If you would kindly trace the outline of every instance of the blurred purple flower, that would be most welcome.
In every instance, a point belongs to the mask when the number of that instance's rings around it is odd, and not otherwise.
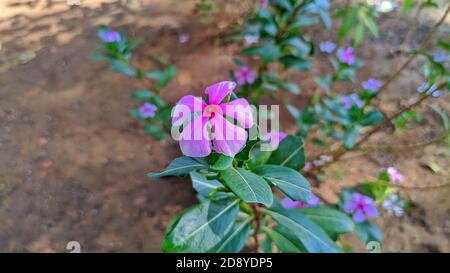
[[[103,31],[105,32],[101,32],[100,35],[101,40],[108,43],[119,42],[122,40],[120,33],[116,31]]]
[[[439,63],[446,62],[448,59],[448,57],[444,52],[440,51],[441,52],[437,52],[433,57],[433,60],[436,62],[441,62]]]
[[[393,167],[389,167],[388,169],[387,167],[387,173],[391,182],[395,184],[397,184],[403,181],[404,177],[397,169]]]
[[[325,42],[321,42],[319,46],[321,51],[327,53],[331,53],[335,50],[336,46],[336,44],[330,41],[323,41]]]
[[[185,43],[189,41],[190,39],[190,35],[186,33],[181,33],[183,34],[180,34],[178,38],[179,38],[179,42],[181,43]]]
[[[430,94],[434,97],[438,97],[442,94],[441,93],[438,89],[437,91],[437,86],[436,84],[430,85],[427,81],[417,88],[417,90],[420,94],[421,93],[427,92],[425,93]]]
[[[234,75],[238,84],[241,85],[248,84],[252,84],[256,79],[256,74],[252,71],[246,66],[241,66],[239,70],[234,73]]]
[[[312,161],[308,161],[308,163],[307,161],[303,169],[304,171],[308,171],[314,168],[314,165]]]
[[[244,36],[244,40],[246,45],[250,45],[254,44],[258,42],[260,37],[259,36],[258,34],[247,34]]]
[[[354,93],[352,93],[352,94],[344,96],[342,96],[341,101],[343,106],[346,110],[350,110],[354,104],[357,108],[361,108],[364,106],[364,102],[359,98],[358,94]]]
[[[382,83],[380,80],[373,78],[369,78],[368,80],[362,83],[363,88],[368,90],[372,92],[373,93],[377,92],[380,87],[381,87]]]
[[[268,8],[269,4],[270,4],[270,0],[261,0],[261,7],[265,9]]]
[[[357,223],[361,223],[368,219],[372,219],[378,217],[378,212],[377,208],[373,199],[367,196],[365,196],[359,193],[354,193],[348,201],[344,204],[343,208],[345,212],[353,215],[353,220]]]
[[[138,109],[142,117],[146,118],[150,118],[155,116],[157,108],[154,104],[148,103],[144,103],[143,105],[138,108],[140,109]]]
[[[337,53],[338,59],[339,57],[340,62],[345,63],[349,65],[351,65],[354,63],[355,59],[355,58],[352,47],[350,47],[343,49],[339,49]]]
[[[405,202],[396,194],[392,194],[389,196],[383,201],[382,205],[384,209],[388,212],[388,214],[394,215],[397,217],[402,217],[404,214],[404,210]]]
[[[290,198],[286,197],[282,200],[282,206],[286,209],[299,208],[310,207],[319,206],[320,204],[320,199],[315,195],[311,193],[309,202],[297,201],[291,200]]]
[[[268,142],[272,145],[271,149],[272,151],[277,149],[279,145],[280,142],[287,136],[286,133],[282,132],[273,131],[262,136],[261,138],[264,142]]]

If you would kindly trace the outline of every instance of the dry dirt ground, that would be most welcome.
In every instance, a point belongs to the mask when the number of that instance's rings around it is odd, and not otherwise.
[[[213,20],[206,21],[193,12],[195,1],[162,0],[122,1],[81,0],[81,6],[68,6],[65,0],[2,0],[0,7],[0,252],[64,252],[68,241],[79,241],[83,252],[158,252],[166,226],[177,211],[196,202],[189,180],[172,178],[155,181],[147,180],[147,172],[161,169],[180,152],[175,142],[158,142],[143,133],[141,125],[127,114],[127,109],[136,105],[128,96],[133,89],[142,86],[109,71],[106,64],[92,60],[91,53],[97,47],[96,26],[107,23],[133,37],[144,39],[144,44],[137,49],[135,61],[148,68],[152,63],[148,57],[169,54],[178,69],[177,77],[164,92],[165,98],[172,102],[189,93],[201,94],[204,86],[227,78],[228,70],[234,68],[232,60],[239,50],[238,46],[223,43],[219,35],[226,24],[241,15],[243,9],[234,6],[237,1],[230,1]],[[382,251],[450,252],[450,187],[440,186],[449,182],[449,160],[444,142],[412,153],[380,153],[351,158],[330,168],[326,181],[316,190],[329,201],[336,201],[336,192],[343,186],[355,184],[375,175],[380,168],[394,165],[407,176],[401,193],[413,200],[414,205],[406,217],[378,219],[385,235]],[[391,14],[380,17],[382,35],[379,40],[370,39],[356,52],[368,62],[359,76],[364,81],[369,75],[384,78],[400,59],[396,57],[394,48],[402,41],[410,23]],[[417,128],[407,131],[401,138],[386,132],[375,136],[371,144],[386,144],[388,138],[395,144],[410,144],[428,140],[443,134],[438,118],[427,105],[420,109],[425,119]],[[415,65],[383,95],[385,112],[391,112],[414,97],[416,87],[422,82]],[[301,84],[303,93],[299,98],[279,96],[301,106],[314,90],[311,77],[327,67],[317,62],[311,72],[290,75],[291,79]],[[440,13],[436,11],[418,25],[422,34],[437,20]],[[288,132],[294,132],[293,120],[283,111],[282,127]],[[449,95],[430,101],[449,112]],[[346,236],[345,241],[363,252],[364,247],[352,236]],[[178,43],[178,36],[186,32],[192,37],[186,44]],[[317,31],[313,38],[318,41],[331,37],[328,33]],[[427,164],[438,166],[442,172],[434,173],[423,166]]]

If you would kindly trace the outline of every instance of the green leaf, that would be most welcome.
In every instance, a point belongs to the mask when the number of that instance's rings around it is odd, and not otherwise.
[[[374,36],[377,38],[379,37],[379,33],[377,25],[375,20],[371,17],[368,16],[370,15],[365,15],[367,16],[362,16],[362,21],[364,24],[369,30],[372,34]]]
[[[110,69],[112,70],[119,73],[123,74],[127,76],[132,77],[136,76],[136,72],[134,68],[131,67],[131,66],[120,61],[115,61],[111,64]]]
[[[248,218],[247,220],[240,222],[235,222],[232,227],[230,231],[224,236],[224,240],[220,242],[217,246],[214,247],[213,252],[218,253],[236,253],[240,252],[245,245],[246,241],[250,234],[251,227],[250,222],[253,218]]]
[[[223,187],[223,185],[217,180],[212,180],[208,179],[203,175],[197,172],[198,171],[193,171],[189,173],[191,174],[190,175],[193,187],[199,194],[205,197],[210,197],[210,192],[219,188]]]
[[[170,227],[162,244],[162,250],[165,252],[205,252],[209,250],[222,240],[234,221],[238,213],[239,208],[238,204],[240,200],[233,198],[221,199],[214,201],[209,200],[184,211]]]
[[[172,65],[161,71],[159,70],[151,70],[145,73],[145,76],[152,79],[156,80],[156,85],[158,89],[161,89],[165,87],[172,79],[176,74],[176,67]]]
[[[145,128],[145,132],[151,135],[159,140],[163,140],[167,139],[168,135],[159,127],[152,124],[148,124]]]
[[[353,38],[353,43],[355,47],[359,46],[361,43],[363,39],[365,31],[365,28],[363,23],[359,22],[356,27],[355,32],[355,34]]]
[[[353,126],[344,133],[344,147],[347,149],[352,149],[356,144],[357,137],[359,136],[360,130],[360,126],[356,126]]]
[[[280,88],[281,88],[288,91],[289,92],[295,95],[299,95],[300,93],[300,88],[296,84],[288,82],[280,82],[279,84]]]
[[[273,165],[264,165],[256,168],[253,172],[261,176],[269,181],[277,187],[290,198],[293,200],[300,201],[309,202],[310,198],[311,191],[311,187],[307,180],[298,172],[290,168],[281,166]]]
[[[383,115],[380,111],[376,110],[372,110],[368,112],[367,112],[362,119],[361,119],[357,122],[363,126],[370,126],[375,125],[379,123],[383,120],[384,116]]]
[[[146,90],[136,90],[131,94],[131,98],[141,100],[147,100],[152,97],[154,96],[153,92]]]
[[[159,173],[150,173],[147,175],[151,178],[158,178],[166,176],[179,176],[189,174],[191,171],[203,169],[207,169],[208,165],[205,163],[193,158],[185,156],[183,156],[173,160],[166,168],[165,170]]]
[[[224,170],[230,168],[232,165],[234,158],[220,154],[218,158],[211,167],[212,169],[217,170]]]
[[[263,229],[267,235],[275,244],[280,252],[287,253],[301,253],[302,251],[292,242],[286,237],[282,234],[277,231],[276,228],[272,229],[264,227]]]
[[[255,46],[243,49],[241,52],[243,55],[254,56],[260,56],[267,62],[271,62],[275,61],[280,57],[281,53],[277,45],[270,41],[269,43],[269,41],[259,46]]]
[[[250,159],[251,154],[250,153],[252,149],[258,142],[258,140],[251,140],[247,142],[245,147],[235,156],[235,159],[242,161],[246,161],[246,160]]]
[[[294,136],[288,136],[281,141],[277,150],[273,151],[267,163],[268,164],[284,166],[295,169],[295,170],[299,170],[303,167],[305,163],[304,146],[303,141],[300,137]]]
[[[437,46],[444,49],[448,51],[450,51],[450,42],[449,42],[442,40],[438,40],[437,42]]]
[[[241,199],[246,202],[254,202],[263,204],[267,206],[271,205],[273,201],[273,194],[270,187],[264,179],[257,175],[253,173],[242,168],[230,168],[220,172],[221,176],[228,187]]]
[[[278,208],[277,211],[269,210],[264,210],[267,214],[273,218],[277,223],[290,231],[292,235],[300,241],[309,252],[340,252],[340,249],[338,247],[319,226],[300,213],[295,211]]]
[[[366,221],[362,223],[355,224],[355,232],[359,239],[365,243],[367,243],[370,241],[375,241],[382,242],[383,240],[383,236],[381,231],[376,225],[369,221]]]
[[[358,12],[358,8],[356,7],[352,7],[351,9],[346,12],[346,15],[338,31],[338,36],[337,38],[339,44],[343,39],[351,30],[354,26],[357,18]]]
[[[295,209],[313,221],[329,234],[338,234],[350,232],[353,230],[354,226],[352,219],[344,213],[336,209],[329,207],[307,207],[305,208],[299,208]]]
[[[414,0],[404,0],[404,2],[402,8],[402,13],[405,14],[409,12],[414,2]]]

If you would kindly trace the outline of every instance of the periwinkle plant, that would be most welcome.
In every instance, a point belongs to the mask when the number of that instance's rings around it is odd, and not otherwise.
[[[172,106],[163,100],[160,95],[161,91],[167,86],[174,77],[176,73],[176,68],[172,65],[167,65],[162,69],[156,69],[144,70],[133,65],[131,61],[133,50],[140,42],[127,38],[125,34],[113,30],[106,26],[101,26],[98,30],[98,36],[100,40],[100,48],[95,52],[94,57],[99,60],[107,61],[111,63],[110,68],[113,71],[121,74],[148,83],[148,89],[136,90],[131,94],[131,98],[138,100],[140,103],[136,109],[130,109],[129,112],[132,116],[146,123],[145,131],[158,139],[165,139],[169,136],[170,128],[170,113]]]
[[[336,243],[340,234],[351,232],[354,225],[351,219],[335,207],[319,205],[320,199],[311,193],[311,186],[299,171],[305,165],[305,158],[302,139],[297,136],[284,136],[278,132],[258,136],[252,139],[249,135],[250,127],[259,129],[252,119],[251,110],[247,101],[242,98],[231,99],[231,93],[235,87],[236,83],[224,81],[206,88],[207,101],[191,96],[183,97],[175,108],[172,121],[174,126],[181,126],[180,146],[184,155],[172,161],[165,170],[159,173],[149,173],[150,178],[158,178],[168,176],[190,176],[193,186],[196,191],[200,203],[179,213],[169,227],[162,245],[163,252],[240,252],[249,240],[255,251],[272,251],[274,244],[280,252],[339,252],[343,251]],[[264,150],[262,145],[271,139],[276,138],[274,149]],[[223,115],[236,119],[240,126],[232,124],[224,120]],[[276,189],[283,194],[283,201],[272,191]],[[186,114],[182,108],[192,111],[192,115]]]

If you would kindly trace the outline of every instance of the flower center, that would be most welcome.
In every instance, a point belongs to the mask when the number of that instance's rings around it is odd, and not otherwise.
[[[218,105],[210,104],[212,105],[209,105],[204,109],[203,114],[206,117],[211,117],[211,118],[215,116],[215,114],[222,114],[222,110],[220,106]]]
[[[365,208],[364,204],[361,203],[357,204],[358,211],[359,210],[364,210]]]

